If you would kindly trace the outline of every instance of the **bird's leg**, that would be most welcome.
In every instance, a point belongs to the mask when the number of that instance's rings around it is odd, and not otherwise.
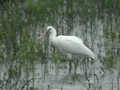
[[[72,66],[72,55],[71,54],[67,54],[67,56],[69,59],[69,74],[71,74]]]
[[[79,62],[78,64],[78,59],[77,57],[75,61],[74,59],[74,73],[76,76],[76,72]]]
[[[72,60],[69,60],[69,74],[71,74],[72,64]]]

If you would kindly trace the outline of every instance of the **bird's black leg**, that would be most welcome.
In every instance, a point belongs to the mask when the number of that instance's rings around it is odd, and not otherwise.
[[[72,60],[69,60],[69,74],[71,74],[72,66]]]
[[[72,61],[74,62],[74,75],[76,75],[77,68],[79,63],[78,62],[78,58],[76,58]]]
[[[67,56],[69,60],[69,74],[71,74],[72,66],[72,55],[71,54],[67,54]]]

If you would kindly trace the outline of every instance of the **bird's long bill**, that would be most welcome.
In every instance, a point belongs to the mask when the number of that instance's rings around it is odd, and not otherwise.
[[[39,40],[42,40],[48,35],[48,31],[46,31],[43,35],[39,37]]]
[[[49,32],[50,31],[46,31],[44,35],[45,36],[47,36]]]

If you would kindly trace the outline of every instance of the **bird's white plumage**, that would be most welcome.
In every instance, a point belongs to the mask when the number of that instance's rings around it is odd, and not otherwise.
[[[50,40],[52,44],[60,50],[65,52],[68,53],[78,55],[86,55],[94,59],[95,57],[94,53],[88,48],[86,47],[81,39],[75,36],[67,36],[59,35],[61,36],[56,36],[56,31],[52,26],[48,26],[47,30],[49,30],[50,34]]]
[[[83,42],[79,39],[77,37],[71,36],[61,36],[63,35],[56,37],[56,38],[53,42],[53,43],[56,47],[65,51],[69,53],[75,54],[79,54],[79,53],[78,49],[82,48],[83,44]]]

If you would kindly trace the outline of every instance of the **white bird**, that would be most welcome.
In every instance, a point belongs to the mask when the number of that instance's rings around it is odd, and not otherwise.
[[[47,29],[47,31],[45,35],[49,33],[49,37],[50,41],[52,44],[53,45],[61,51],[65,52],[66,54],[79,55],[85,55],[90,57],[94,59],[96,58],[95,54],[87,47],[85,45],[81,39],[75,36],[67,36],[61,35],[57,36],[57,34],[55,28],[51,26],[48,26]]]

